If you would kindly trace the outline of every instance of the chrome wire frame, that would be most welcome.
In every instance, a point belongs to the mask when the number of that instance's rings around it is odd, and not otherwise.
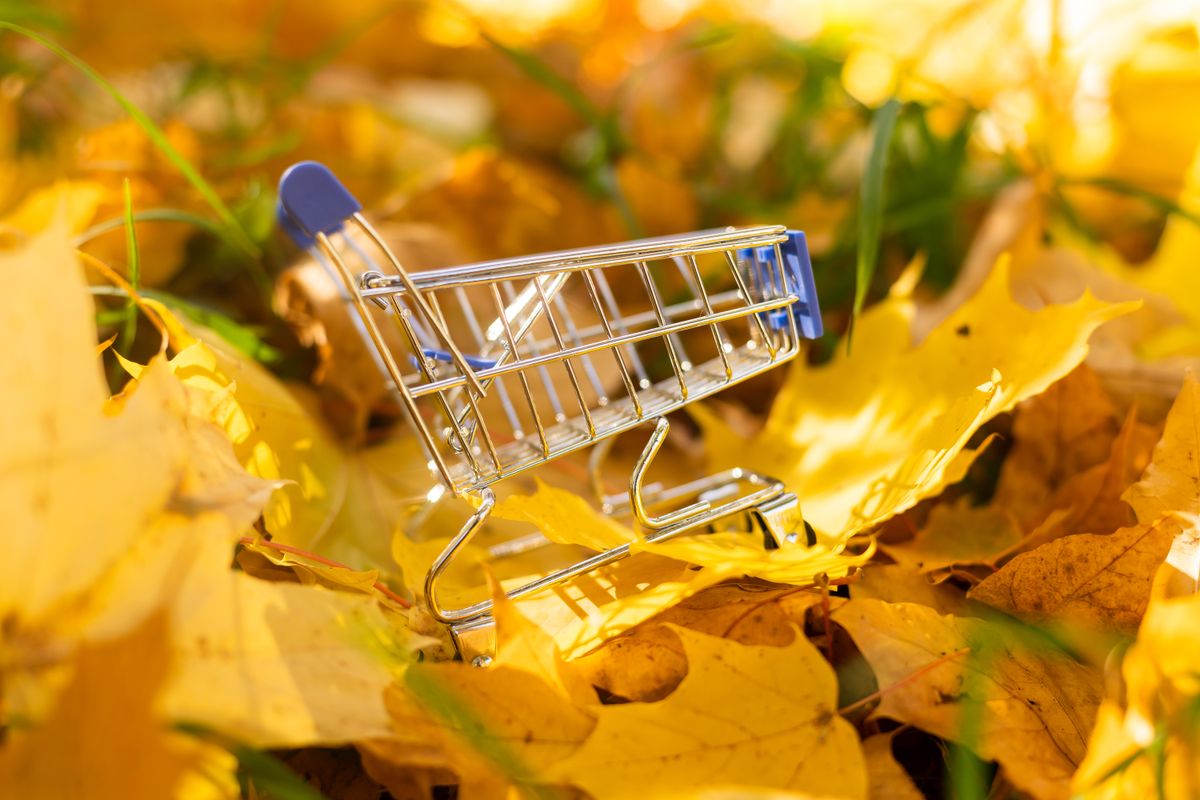
[[[438,603],[437,581],[487,518],[495,502],[493,483],[596,444],[602,455],[616,435],[652,421],[656,427],[631,476],[628,494],[605,503],[606,512],[630,512],[645,532],[645,542],[659,542],[734,515],[780,505],[785,511],[761,515],[779,543],[791,532],[779,529],[793,523],[794,499],[778,481],[749,471],[733,469],[667,491],[643,481],[670,428],[664,415],[796,357],[801,337],[789,307],[800,299],[782,273],[783,226],[717,230],[408,273],[362,214],[354,214],[342,233],[315,235],[314,255],[338,278],[344,295],[356,307],[356,322],[427,453],[430,468],[454,494],[476,498],[477,510],[430,568],[424,586],[430,614],[443,623],[466,626],[491,612],[490,600],[453,610]],[[556,585],[629,555],[630,544],[597,554],[507,592],[513,599]],[[697,501],[656,515],[652,508],[690,495]],[[774,261],[757,256],[762,247],[774,247]],[[368,269],[355,275],[353,262],[363,263]],[[737,254],[754,253],[748,266]],[[629,287],[640,285],[643,292],[628,296]],[[734,288],[709,290],[710,282]]]

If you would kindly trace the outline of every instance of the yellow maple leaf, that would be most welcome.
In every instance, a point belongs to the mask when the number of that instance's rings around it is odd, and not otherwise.
[[[70,676],[71,655],[81,643],[111,641],[156,612],[170,620],[164,634],[173,667],[154,705],[163,722],[202,721],[236,739],[276,743],[343,742],[387,729],[381,693],[418,640],[407,635],[402,621],[382,610],[373,596],[261,581],[230,569],[234,544],[260,512],[271,485],[246,473],[236,460],[228,437],[207,418],[163,358],[154,357],[116,402],[111,402],[100,371],[92,304],[61,220],[22,246],[0,256],[0,272],[15,290],[0,300],[0,318],[9,334],[0,341],[0,380],[12,387],[0,424],[6,447],[0,458],[0,509],[7,534],[0,538],[0,611],[9,622],[1,633],[5,723],[20,718],[37,725],[53,719],[55,700]]]
[[[690,671],[676,690],[663,701],[603,707],[594,732],[577,752],[551,768],[552,778],[580,786],[598,800],[633,795],[664,795],[687,790],[700,782],[718,786],[737,785],[803,790],[820,795],[853,798],[866,797],[865,765],[854,729],[837,714],[835,674],[814,646],[800,635],[787,647],[755,647],[675,627],[687,653]]]
[[[171,368],[189,390],[193,413],[224,429],[240,462],[253,475],[280,482],[263,512],[268,529],[283,542],[311,549],[325,534],[345,492],[345,458],[320,423],[282,382],[226,344],[218,335],[194,323],[184,324],[159,302],[148,300],[168,328],[175,354],[170,360]]]
[[[155,708],[171,667],[166,615],[159,613],[150,616],[125,635],[104,643],[84,646],[73,658],[73,674],[48,717],[32,727],[10,725],[0,749],[0,785],[7,796],[25,798],[78,798],[82,800],[117,800],[121,798],[232,798],[239,795],[233,775],[234,759],[227,754],[213,755],[213,748],[172,730]]]
[[[631,529],[596,510],[581,497],[541,483],[533,496],[511,496],[496,507],[501,518],[535,523],[551,542],[603,549],[629,544],[633,553],[630,564],[619,564],[604,576],[584,575],[552,592],[543,592],[519,601],[522,608],[548,631],[569,658],[574,658],[696,592],[727,579],[749,575],[776,582],[810,586],[821,576],[838,579],[869,560],[875,551],[872,543],[863,553],[844,553],[840,547],[793,545],[773,550],[765,550],[760,533],[723,532],[686,536],[657,543],[645,542]],[[637,573],[644,565],[650,568],[648,577],[630,582],[612,577]],[[506,586],[528,581],[528,575],[505,582]],[[686,570],[685,562],[705,568],[697,572]],[[460,583],[454,591],[471,597]],[[649,555],[666,557],[647,561]]]
[[[421,640],[410,639],[402,619],[384,610],[370,594],[329,590],[322,586],[263,581],[228,568],[229,550],[212,544],[193,549],[194,569],[182,585],[176,587],[171,604],[176,671],[164,693],[163,704],[171,718],[197,722],[258,747],[288,747],[319,743],[338,744],[387,733],[389,724],[383,705],[383,693],[407,660],[412,646]]]
[[[65,213],[67,229],[73,234],[79,234],[93,221],[107,191],[106,187],[95,181],[80,180],[76,181],[61,181],[29,193],[17,207],[0,219],[0,230],[12,229],[28,235],[40,233],[49,226],[59,213]]]
[[[0,614],[18,626],[46,618],[55,606],[77,596],[110,568],[141,534],[148,518],[165,506],[186,472],[180,393],[171,387],[169,377],[156,371],[119,416],[105,416],[104,404],[108,396],[94,348],[96,334],[83,275],[60,222],[19,248],[0,254],[0,275],[9,289],[0,308],[6,335],[0,338],[0,385],[6,386],[4,413],[0,414],[0,476],[0,513],[6,535],[0,541]],[[103,531],[103,535],[85,535],[85,531]],[[124,502],[112,502],[112,498],[124,495]]]
[[[806,610],[828,597],[821,589],[800,590],[750,582],[727,582],[698,592],[583,657],[569,663],[587,677],[592,685],[616,697],[643,702],[658,701],[670,694],[687,674],[689,665],[683,645],[671,626],[678,626],[709,635],[728,638],[745,645],[787,646],[793,642],[799,629],[806,624]]]
[[[1137,303],[1110,304],[1087,294],[1074,302],[1030,312],[1010,297],[1006,262],[1000,262],[979,292],[915,346],[903,322],[909,315],[907,299],[892,298],[862,315],[852,352],[840,351],[830,363],[816,367],[794,364],[761,432],[745,443],[710,411],[697,416],[710,442],[710,457],[718,467],[747,466],[781,479],[799,495],[806,519],[832,544],[904,510],[964,475],[970,456],[962,450],[975,431],[991,417],[1040,392],[1074,368],[1087,352],[1087,338],[1099,324],[1137,308]]]
[[[608,549],[633,542],[638,538],[634,531],[606,515],[599,513],[581,496],[563,489],[551,486],[538,479],[534,495],[515,495],[507,497],[493,509],[492,515],[502,519],[532,523],[551,541],[561,544],[577,544],[598,551]]]

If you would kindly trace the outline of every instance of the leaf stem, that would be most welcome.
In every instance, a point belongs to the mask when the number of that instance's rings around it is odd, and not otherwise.
[[[940,657],[889,686],[878,690],[850,704],[839,709],[839,714],[844,715],[880,698],[890,692],[916,680],[932,671],[943,664],[970,653],[972,648],[963,648]]]
[[[254,545],[301,557],[329,567],[351,570],[347,565],[338,562],[296,547],[249,536],[240,537],[240,543],[244,545]],[[394,592],[381,581],[375,581],[372,587],[390,600],[403,608],[407,609],[412,607],[412,603]]]

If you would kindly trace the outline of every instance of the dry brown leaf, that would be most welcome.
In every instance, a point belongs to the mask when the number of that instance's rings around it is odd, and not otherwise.
[[[1200,384],[1190,372],[1167,417],[1162,437],[1154,450],[1152,460],[1139,482],[1128,488],[1123,497],[1133,508],[1139,521],[1150,522],[1167,513],[1176,512],[1200,514],[1200,409]]]
[[[913,539],[896,544],[881,543],[880,548],[898,563],[922,573],[927,573],[958,564],[989,563],[1022,540],[1022,533],[1015,519],[1003,508],[997,505],[975,507],[963,502],[954,504],[938,505],[931,510],[928,521]]]
[[[1089,744],[1087,756],[1071,784],[1076,796],[1097,799],[1158,797],[1195,797],[1200,790],[1200,748],[1196,740],[1196,710],[1200,697],[1196,676],[1196,663],[1200,653],[1200,638],[1196,634],[1196,622],[1200,609],[1200,537],[1197,533],[1197,518],[1189,514],[1189,529],[1177,537],[1153,584],[1151,599],[1136,641],[1126,653],[1121,666],[1122,684],[1102,704]]]
[[[1083,534],[1063,537],[1020,555],[971,590],[968,597],[1032,621],[1043,621],[1056,618],[1095,628],[1112,628],[1127,632],[1135,631],[1148,602],[1152,580],[1177,535],[1189,527],[1183,520],[1167,517],[1152,523],[1144,523],[1104,535]]]
[[[1072,477],[1105,461],[1120,425],[1115,409],[1094,373],[1085,365],[1081,365],[1041,394],[1024,402],[1017,409],[1012,433],[1015,443],[1005,459],[993,502],[1014,515],[1025,530],[1035,527],[1044,517],[1046,505],[1056,490]]]
[[[1068,479],[1055,493],[1047,504],[1042,522],[1023,540],[1009,551],[1009,555],[1028,551],[1062,536],[1082,532],[1105,534],[1132,525],[1137,521],[1130,506],[1123,500],[1122,495],[1133,479],[1146,465],[1155,436],[1153,429],[1136,421],[1136,410],[1131,409],[1117,437],[1113,440],[1110,453],[1106,461]]]
[[[998,761],[1018,788],[1037,798],[1067,798],[1069,781],[1083,755],[1101,692],[1101,676],[1069,659],[1053,652],[1031,650],[1006,628],[980,620],[942,615],[927,607],[908,603],[890,604],[874,600],[852,600],[834,611],[834,620],[847,630],[876,674],[883,699],[874,713],[908,723],[948,740],[957,740],[962,734],[962,708],[965,700],[986,703],[981,738],[969,745],[984,759]]]
[[[276,282],[274,304],[277,312],[292,328],[300,342],[315,349],[318,360],[311,379],[320,390],[325,416],[349,441],[360,441],[365,433],[370,414],[377,413],[394,416],[400,412],[392,399],[387,376],[378,366],[361,333],[351,307],[344,299],[343,288],[321,263],[308,256],[280,274]],[[435,269],[467,261],[465,254],[452,238],[428,224],[379,225],[379,231],[401,263],[409,270]],[[400,348],[400,334],[395,325],[385,324],[379,327],[390,346]],[[367,266],[351,263],[355,273],[365,271]]]
[[[870,564],[863,569],[861,576],[850,588],[851,596],[856,599],[873,599],[894,603],[915,603],[927,606],[942,614],[954,614],[962,612],[965,601],[965,593],[952,585],[932,582],[929,576],[921,574],[911,568],[896,564]]]

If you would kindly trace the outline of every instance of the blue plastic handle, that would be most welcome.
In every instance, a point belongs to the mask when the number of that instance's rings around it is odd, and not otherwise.
[[[279,226],[300,249],[307,250],[315,244],[314,238],[303,231],[289,215],[281,202],[276,203],[276,221]]]
[[[362,206],[325,165],[313,161],[296,163],[284,172],[279,182],[279,205],[276,212],[281,225],[300,246],[307,248],[318,233],[330,234],[341,229],[346,220],[362,210]]]
[[[464,354],[463,359],[473,370],[485,370],[493,367],[499,362],[495,359],[490,359],[479,356],[475,356]],[[426,347],[422,351],[425,356],[432,359],[448,363],[453,363],[453,357],[448,351]],[[418,365],[415,357],[411,357],[414,365]]]
[[[739,255],[750,264],[759,283],[773,282],[777,292],[791,291],[800,299],[790,307],[800,335],[808,339],[817,339],[823,335],[823,323],[805,235],[802,231],[787,230],[787,239],[780,247],[784,262],[783,269],[778,271],[769,269],[775,262],[775,247],[769,246],[742,250]],[[778,330],[789,326],[785,310],[777,310],[763,315],[771,327]],[[780,285],[781,278],[787,285]]]

